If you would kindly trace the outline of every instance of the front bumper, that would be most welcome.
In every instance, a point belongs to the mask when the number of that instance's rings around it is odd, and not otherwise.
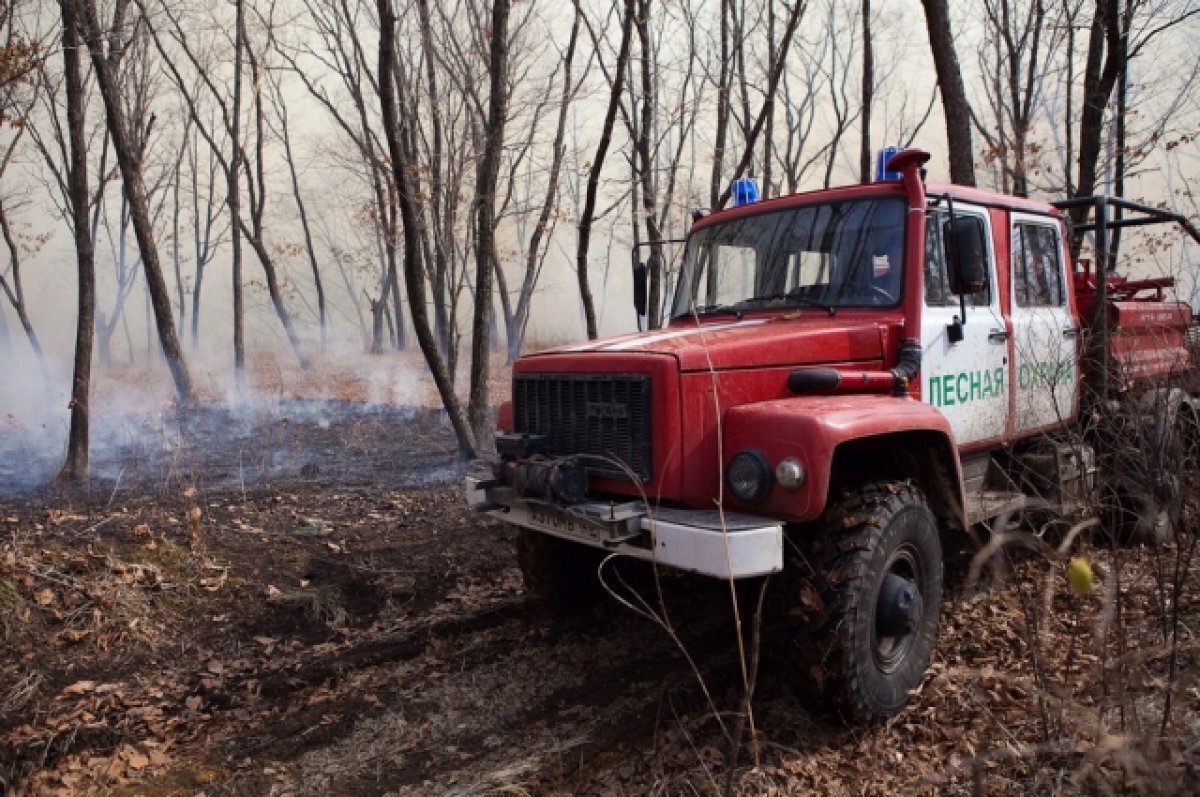
[[[465,484],[466,500],[471,507],[509,523],[585,545],[670,567],[724,579],[740,579],[780,572],[783,562],[783,523],[774,520],[736,513],[721,513],[715,510],[690,510],[651,508],[641,501],[611,502],[591,501],[568,505],[518,495],[511,487],[499,486],[487,476],[467,475]]]

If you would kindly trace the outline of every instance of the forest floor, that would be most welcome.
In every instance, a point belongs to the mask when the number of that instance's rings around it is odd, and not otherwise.
[[[1191,537],[1160,548],[1113,548],[1082,536],[1071,552],[1091,556],[1098,583],[1085,598],[1070,593],[1062,559],[1026,553],[990,559],[978,580],[967,577],[973,552],[967,542],[953,558],[939,644],[928,677],[905,711],[883,727],[848,730],[798,703],[767,656],[753,700],[753,720],[733,761],[731,741],[744,691],[737,629],[727,584],[664,575],[665,626],[635,614],[613,599],[587,614],[552,620],[524,598],[509,529],[465,509],[451,431],[436,410],[341,399],[276,400],[266,412],[241,412],[215,402],[195,411],[164,408],[138,445],[118,451],[88,496],[23,489],[0,495],[0,791],[19,795],[584,794],[1196,794],[1200,787],[1200,565],[1189,556]]]

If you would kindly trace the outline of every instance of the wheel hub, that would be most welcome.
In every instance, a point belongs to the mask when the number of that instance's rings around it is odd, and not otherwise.
[[[881,638],[904,637],[915,630],[923,610],[923,599],[917,586],[914,582],[895,573],[890,573],[883,579],[876,607],[876,634]]]

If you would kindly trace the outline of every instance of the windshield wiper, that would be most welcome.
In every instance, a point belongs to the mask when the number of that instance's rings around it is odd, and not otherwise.
[[[741,304],[759,303],[782,300],[789,304],[795,304],[803,306],[815,307],[825,310],[830,316],[835,315],[837,310],[835,306],[791,291],[786,293],[780,293],[764,296],[757,296],[746,299]]]
[[[720,304],[710,304],[696,307],[674,318],[683,318],[694,314],[698,316],[728,314],[735,315],[738,319],[742,318],[744,310],[736,305]]]

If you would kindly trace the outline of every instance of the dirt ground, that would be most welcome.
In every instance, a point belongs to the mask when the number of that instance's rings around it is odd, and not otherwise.
[[[736,762],[731,753],[744,689],[738,635],[728,585],[683,577],[664,577],[665,617],[644,618],[613,599],[586,614],[554,619],[524,598],[509,529],[468,512],[460,497],[452,434],[437,411],[351,402],[280,402],[265,413],[240,413],[218,406],[159,415],[158,426],[112,454],[88,496],[22,489],[0,497],[0,788],[11,794],[217,795],[642,794],[1194,794],[1200,792],[1200,576],[1189,536],[1160,549],[1116,548],[1083,535],[1072,550],[1090,556],[1098,581],[1087,597],[1074,596],[1064,581],[1065,558],[1027,552],[989,559],[973,579],[971,541],[955,554],[935,662],[910,707],[884,727],[848,730],[800,705],[766,655]],[[22,468],[9,450],[5,467]]]

